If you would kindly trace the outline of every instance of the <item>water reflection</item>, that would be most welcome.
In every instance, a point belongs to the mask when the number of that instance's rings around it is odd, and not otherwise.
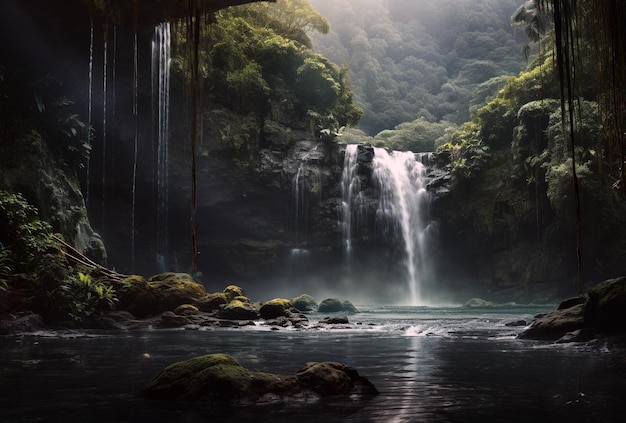
[[[453,335],[407,336],[411,327],[421,323],[426,327],[436,327],[436,319],[422,316],[397,325],[398,330],[381,331],[377,329],[343,330],[272,331],[266,328],[195,331],[169,330],[109,333],[78,337],[0,337],[0,350],[4,359],[0,362],[0,422],[67,421],[109,422],[174,421],[301,422],[387,422],[504,421],[517,420],[540,421],[609,421],[626,407],[626,380],[610,367],[624,355],[619,352],[601,352],[574,346],[552,345],[492,337],[493,331]],[[243,365],[256,370],[292,374],[309,361],[340,361],[355,368],[374,383],[381,394],[369,402],[326,401],[310,406],[218,409],[197,405],[144,401],[137,395],[148,381],[169,364],[200,355],[218,352],[231,354]],[[585,393],[585,402],[580,401],[579,391]],[[453,327],[443,319],[441,325]]]

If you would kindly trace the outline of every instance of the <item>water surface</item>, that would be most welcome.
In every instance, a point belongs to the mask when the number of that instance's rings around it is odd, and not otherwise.
[[[626,408],[626,374],[618,363],[626,356],[626,352],[601,345],[556,344],[514,339],[522,327],[510,327],[505,324],[522,319],[529,321],[532,315],[548,309],[523,307],[486,310],[469,310],[457,308],[379,307],[359,306],[361,312],[350,316],[350,326],[277,330],[261,325],[239,329],[175,330],[150,330],[103,332],[44,333],[0,338],[0,422],[141,422],[145,421],[192,422],[218,421],[223,422],[481,422],[542,421],[603,422],[618,421]],[[138,395],[147,382],[168,364],[200,355],[217,352],[231,354],[244,366],[273,373],[294,373],[308,361],[339,361],[354,367],[376,385],[381,394],[368,402],[342,401],[323,401],[313,405],[224,408],[144,400]],[[310,314],[311,327],[324,315]]]

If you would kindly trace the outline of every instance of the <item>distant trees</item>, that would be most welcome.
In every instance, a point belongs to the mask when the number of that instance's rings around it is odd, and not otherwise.
[[[458,125],[469,119],[470,102],[480,99],[481,95],[475,96],[474,91],[487,81],[503,75],[515,75],[525,66],[523,53],[524,37],[515,38],[515,31],[510,24],[510,17],[519,5],[518,0],[395,0],[389,3],[381,0],[336,1],[328,0],[311,0],[312,5],[329,19],[332,27],[328,35],[311,35],[316,48],[335,63],[347,63],[356,101],[365,111],[359,126],[364,132],[372,136],[384,130],[392,129],[404,122],[411,122],[421,117],[430,122],[446,121]]]

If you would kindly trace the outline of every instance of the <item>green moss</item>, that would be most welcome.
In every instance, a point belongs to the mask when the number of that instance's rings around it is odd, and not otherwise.
[[[231,302],[234,298],[238,297],[242,297],[245,296],[244,291],[241,287],[234,285],[228,285],[223,291],[223,292],[226,296],[228,301]]]

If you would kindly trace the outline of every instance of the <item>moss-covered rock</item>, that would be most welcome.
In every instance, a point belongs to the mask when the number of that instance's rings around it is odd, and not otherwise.
[[[200,311],[207,312],[212,312],[220,310],[224,306],[229,303],[229,301],[225,293],[210,293],[196,301],[194,304]]]
[[[246,303],[252,303],[252,302],[248,297],[244,296],[238,296],[234,298],[233,301],[240,301]]]
[[[160,311],[173,310],[181,304],[191,304],[207,295],[206,291],[202,285],[194,281],[192,277],[185,273],[173,273],[169,272],[153,276],[148,279],[148,284],[156,299],[157,305]]]
[[[255,320],[259,318],[259,311],[255,305],[248,302],[244,302],[240,300],[233,300],[224,307],[218,314],[219,318],[230,320]]]
[[[185,316],[177,314],[171,311],[166,311],[160,316],[160,320],[158,323],[158,327],[168,328],[172,328],[181,327],[186,325],[190,323],[189,319]]]
[[[179,306],[174,310],[174,314],[181,316],[188,316],[197,314],[199,311],[198,307],[195,306],[190,304],[183,304]]]
[[[119,301],[117,307],[119,310],[125,310],[140,318],[156,315],[165,310],[159,310],[157,299],[154,292],[144,277],[137,275],[131,275],[124,281],[125,285],[125,289],[117,291]]]
[[[225,294],[228,301],[229,302],[239,296],[245,296],[244,290],[240,287],[235,285],[228,285],[223,291],[224,295]]]
[[[119,301],[117,309],[127,311],[140,318],[159,315],[165,311],[171,311],[184,304],[195,304],[199,299],[208,296],[203,286],[192,279],[188,274],[180,273],[164,273],[150,277],[147,281],[141,276],[133,275],[128,277],[124,282],[123,289],[118,290]]]
[[[377,394],[376,388],[365,378],[359,375],[355,369],[336,362],[308,363],[294,375],[280,375],[250,370],[243,367],[232,357],[224,354],[211,354],[176,363],[169,366],[152,379],[143,391],[143,397],[164,400],[198,401],[237,404],[258,404],[272,402],[284,402],[313,399],[331,396],[342,396],[360,399],[371,397]]]
[[[282,316],[287,317],[289,313],[289,309],[291,308],[291,304],[290,300],[278,298],[271,300],[266,302],[261,305],[260,310],[260,314],[263,319],[274,319]]]
[[[294,307],[300,311],[312,311],[317,309],[318,305],[314,298],[310,295],[306,294],[303,294],[299,296],[291,299],[291,303],[293,307]]]

